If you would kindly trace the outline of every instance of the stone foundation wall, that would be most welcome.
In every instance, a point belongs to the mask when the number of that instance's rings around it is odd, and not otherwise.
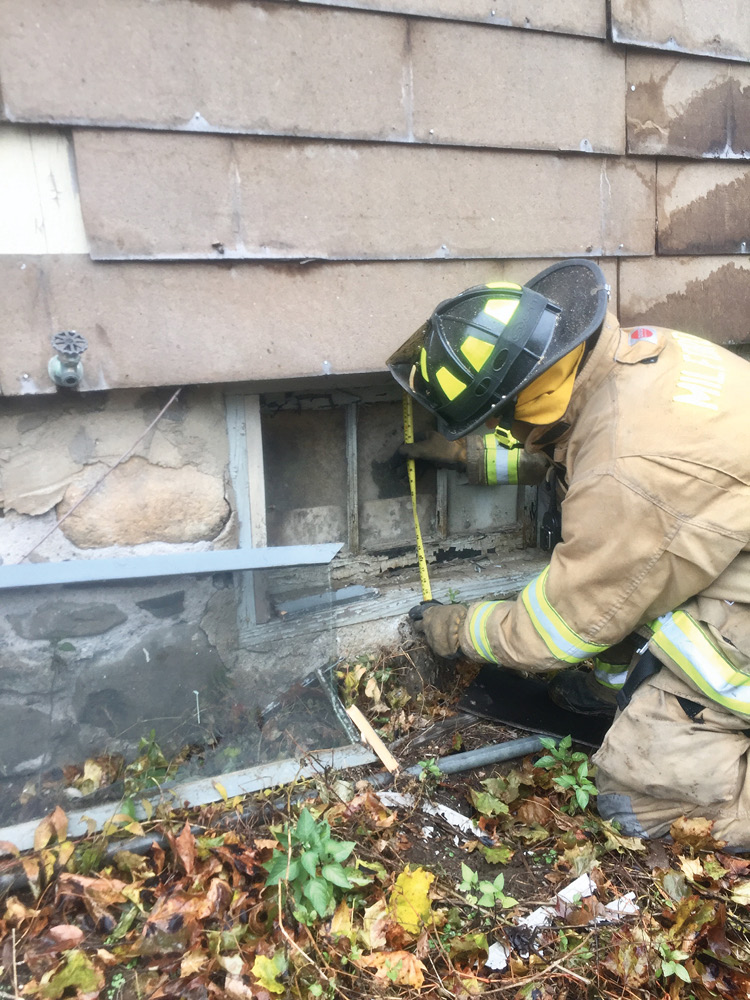
[[[165,547],[235,547],[231,491],[227,479],[228,448],[223,394],[220,388],[185,389],[152,429],[142,436],[172,393],[168,391],[131,391],[18,398],[5,401],[0,421],[0,496],[5,517],[0,521],[0,552],[5,562],[19,562],[57,519],[64,517],[100,479],[102,484],[62,523],[61,528],[35,551],[36,559],[56,559],[153,552]]]

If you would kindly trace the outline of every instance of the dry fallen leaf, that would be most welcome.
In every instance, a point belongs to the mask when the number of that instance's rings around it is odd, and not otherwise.
[[[418,989],[423,985],[425,965],[411,953],[406,951],[395,951],[378,953],[360,958],[356,963],[359,967],[373,969],[375,973],[375,978],[380,980],[389,981],[394,984],[408,986]]]
[[[419,934],[422,928],[429,920],[431,905],[429,890],[435,878],[433,874],[420,867],[413,870],[409,866],[398,876],[390,896],[389,911],[394,920],[408,933],[415,936]]]
[[[374,951],[386,945],[386,927],[389,921],[386,899],[382,898],[364,911],[362,936],[365,946]]]
[[[349,938],[352,932],[352,911],[344,899],[338,906],[331,920],[330,927],[330,933],[332,937],[343,936]]]
[[[537,824],[541,826],[545,826],[553,820],[554,815],[548,801],[545,799],[537,796],[533,796],[523,801],[516,813],[516,818],[521,822],[530,826]]]
[[[67,816],[58,805],[53,812],[42,820],[38,826],[34,835],[34,850],[39,851],[46,847],[53,839],[57,839],[60,843],[66,839],[68,823]]]
[[[696,849],[719,849],[726,846],[726,841],[716,841],[711,834],[715,822],[704,817],[687,818],[683,816],[674,821],[670,828],[670,833],[675,842],[689,846]]]
[[[174,841],[173,845],[175,852],[179,858],[187,875],[192,875],[194,871],[196,851],[195,839],[191,830],[188,822],[186,821],[182,831]]]
[[[700,858],[693,859],[682,857],[680,859],[680,867],[682,871],[689,880],[693,881],[705,875],[705,873]]]

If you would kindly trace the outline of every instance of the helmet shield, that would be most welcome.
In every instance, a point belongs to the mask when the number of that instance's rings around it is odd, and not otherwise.
[[[386,362],[398,383],[424,406],[444,421],[448,438],[460,438],[492,415],[497,415],[512,406],[519,391],[600,327],[606,311],[607,288],[601,269],[586,259],[560,262],[545,270],[524,286],[501,282],[470,288],[454,298],[440,303],[431,316]]]

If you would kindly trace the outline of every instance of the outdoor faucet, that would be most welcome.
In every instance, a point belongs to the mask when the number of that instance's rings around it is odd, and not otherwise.
[[[52,336],[51,341],[53,349],[58,353],[50,359],[48,366],[48,373],[53,382],[58,386],[65,388],[74,388],[78,386],[83,376],[83,368],[80,358],[86,350],[88,345],[85,337],[73,330],[59,332]]]

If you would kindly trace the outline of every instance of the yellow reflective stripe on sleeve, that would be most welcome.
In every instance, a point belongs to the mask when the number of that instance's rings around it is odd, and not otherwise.
[[[737,713],[750,715],[750,676],[737,669],[716,647],[704,631],[686,612],[678,611],[664,615],[651,625],[655,628],[652,643],[661,650],[712,700]]]
[[[523,602],[535,628],[554,657],[562,662],[577,663],[607,649],[608,645],[587,642],[572,629],[549,603],[545,591],[545,582],[550,567],[546,567],[537,578],[527,585],[522,594]]]
[[[628,670],[626,665],[620,664],[611,664],[597,658],[594,662],[594,674],[598,682],[606,687],[617,690],[621,689],[627,678]]]
[[[486,482],[490,485],[516,485],[518,481],[518,470],[521,452],[521,448],[508,449],[499,444],[494,433],[484,435],[485,461],[485,474]]]
[[[507,452],[507,482],[511,485],[518,485],[518,471],[521,452],[521,449],[514,449]]]
[[[476,608],[472,616],[469,627],[469,631],[472,643],[479,655],[489,662],[498,663],[498,659],[494,656],[488,639],[486,630],[488,617],[494,609],[504,602],[501,601],[481,602]]]
[[[490,485],[497,485],[497,475],[496,457],[497,445],[494,433],[484,435],[485,476],[486,482]]]

